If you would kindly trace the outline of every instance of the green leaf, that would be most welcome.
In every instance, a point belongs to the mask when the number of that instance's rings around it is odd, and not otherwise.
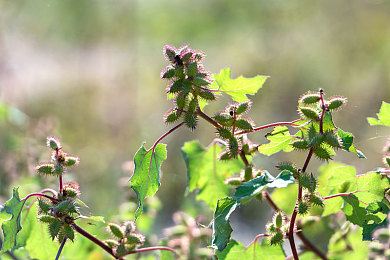
[[[190,192],[196,189],[199,189],[196,199],[205,201],[210,208],[215,209],[218,199],[229,196],[231,188],[224,184],[224,180],[234,174],[239,172],[244,166],[241,160],[218,161],[218,155],[223,149],[215,143],[207,149],[203,148],[196,140],[191,142],[186,142],[182,148],[182,151],[187,168],[188,180],[188,185],[187,192]]]
[[[293,150],[293,148],[290,144],[294,139],[294,137],[290,135],[289,131],[288,131],[287,127],[283,126],[276,126],[271,134],[267,134],[266,138],[271,141],[270,142],[259,146],[258,149],[259,152],[268,156],[269,156],[282,150],[286,151],[284,152],[289,152]]]
[[[214,215],[214,220],[212,226],[213,231],[212,240],[212,247],[217,249],[221,251],[226,247],[230,239],[232,228],[231,229],[229,218],[232,213],[240,204],[237,200],[227,197],[222,199],[218,200],[217,206]]]
[[[352,133],[345,132],[341,129],[338,129],[338,134],[340,138],[342,141],[342,148],[347,151],[354,152],[356,155],[357,153],[358,158],[366,158],[364,154],[360,151],[355,148],[353,144],[353,139],[354,137]]]
[[[248,248],[244,247],[241,243],[234,240],[231,240],[227,247],[221,252],[216,251],[216,254],[219,260],[226,260],[247,259],[251,259],[256,260],[254,259],[271,260],[284,260],[286,256],[281,246],[274,246],[268,245],[263,241],[261,246],[258,242],[251,244]]]
[[[343,211],[346,216],[347,220],[354,224],[361,226],[362,226],[366,218],[367,212],[364,207],[359,206],[359,202],[357,197],[355,195],[351,194],[351,195],[342,197],[344,201]]]
[[[298,184],[293,184],[286,187],[287,188],[282,188],[274,189],[272,193],[271,192],[271,197],[279,208],[288,215],[291,215],[293,211],[296,202],[298,191]]]
[[[251,78],[245,78],[241,76],[236,79],[232,79],[230,73],[230,68],[226,68],[221,70],[219,74],[213,76],[215,80],[212,85],[211,88],[215,89],[216,88],[221,91],[231,96],[233,100],[239,102],[243,102],[248,100],[247,95],[252,95],[256,94],[259,89],[263,86],[268,77],[266,76],[258,76]]]
[[[2,223],[1,227],[3,231],[4,237],[3,244],[1,250],[3,252],[13,249],[15,246],[18,232],[22,229],[21,220],[21,212],[23,203],[20,199],[18,191],[19,187],[13,188],[13,195],[11,199],[7,201],[4,205],[0,207],[0,223]]]
[[[160,185],[160,180],[161,164],[167,157],[166,144],[159,144],[153,149],[147,151],[144,147],[145,141],[139,149],[136,154],[134,158],[135,168],[134,173],[130,180],[131,184],[131,188],[136,192],[139,202],[139,206],[134,217],[138,218],[142,213],[143,209],[144,199],[149,196],[153,196],[157,191]]]
[[[377,115],[378,119],[377,119],[370,117],[367,118],[369,124],[372,125],[379,125],[390,126],[390,104],[386,102],[382,102],[382,104],[379,113],[377,113]]]
[[[275,178],[268,174],[267,177],[264,175],[255,178],[248,182],[244,182],[241,186],[237,187],[236,191],[232,199],[242,200],[253,197],[263,191],[266,187],[275,188],[282,188],[286,187],[290,184],[294,183],[294,179],[290,171],[284,170]]]

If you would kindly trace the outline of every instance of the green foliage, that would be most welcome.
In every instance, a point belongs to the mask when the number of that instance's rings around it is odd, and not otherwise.
[[[7,201],[0,209],[0,219],[1,227],[3,231],[4,239],[2,247],[0,252],[4,252],[12,249],[15,245],[18,232],[22,229],[21,220],[21,212],[23,204],[19,197],[18,187],[13,189],[13,194],[12,198]]]
[[[390,126],[390,104],[386,102],[382,102],[382,104],[379,113],[377,113],[377,115],[378,119],[377,119],[370,117],[367,118],[369,124],[372,125],[379,125]]]
[[[203,147],[196,141],[184,143],[182,151],[187,168],[188,184],[187,192],[191,192],[198,188],[199,192],[197,194],[196,198],[205,202],[211,209],[215,209],[218,199],[228,196],[231,188],[227,186],[223,183],[226,178],[240,171],[244,167],[243,163],[237,160],[223,162],[218,160],[218,154],[222,152],[222,148],[216,144],[214,144],[207,149]]]
[[[213,232],[212,241],[212,246],[220,251],[224,250],[229,242],[232,230],[230,223],[229,218],[232,213],[240,204],[237,200],[230,198],[224,198],[219,200],[218,201],[217,206],[214,215],[214,219],[212,225]]]
[[[266,136],[269,141],[270,139],[270,142],[259,146],[258,149],[259,152],[268,156],[283,150],[283,151],[288,152],[293,150],[293,148],[290,144],[294,137],[290,135],[289,131],[288,131],[287,127],[281,126],[276,126],[273,131]]]
[[[160,169],[162,162],[167,158],[166,144],[157,144],[155,148],[147,151],[144,147],[144,142],[134,157],[135,169],[133,175],[130,179],[131,184],[131,188],[136,192],[139,202],[139,206],[136,212],[136,219],[142,214],[144,202],[145,198],[149,196],[153,196],[157,191],[160,185]]]
[[[261,245],[257,242],[253,243],[247,248],[240,243],[234,240],[231,240],[227,247],[221,252],[216,252],[218,259],[222,260],[251,259],[256,260],[254,259],[275,260],[283,260],[286,256],[283,249],[280,245],[276,246],[273,246],[266,244],[264,239]]]
[[[266,76],[258,76],[251,78],[245,78],[241,76],[236,79],[232,79],[230,73],[230,67],[225,69],[221,70],[219,74],[214,74],[213,76],[215,80],[211,87],[213,89],[217,89],[226,94],[230,96],[235,101],[239,102],[243,102],[248,101],[247,95],[253,95],[257,93],[259,89],[263,86],[268,77]]]

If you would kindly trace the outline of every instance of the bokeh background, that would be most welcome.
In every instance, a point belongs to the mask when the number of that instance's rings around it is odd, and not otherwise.
[[[21,185],[26,192],[40,185],[55,187],[56,183],[50,178],[37,178],[33,168],[40,160],[47,160],[49,152],[45,145],[46,135],[54,135],[61,139],[65,150],[80,157],[82,163],[66,176],[80,183],[83,200],[88,204],[93,214],[109,217],[118,213],[121,205],[134,195],[129,186],[128,180],[132,173],[132,158],[144,140],[148,148],[162,134],[170,128],[163,123],[162,117],[172,104],[165,94],[165,82],[160,79],[160,72],[166,64],[161,51],[165,44],[179,46],[186,44],[207,54],[203,64],[210,71],[217,74],[221,68],[230,67],[233,77],[243,76],[267,75],[271,77],[257,94],[251,97],[254,104],[249,114],[258,125],[279,121],[290,121],[297,118],[296,107],[299,96],[309,90],[324,89],[327,96],[342,95],[349,98],[348,106],[333,117],[337,126],[355,134],[356,146],[366,154],[367,160],[358,159],[351,153],[340,152],[334,159],[357,166],[357,173],[363,173],[381,166],[381,150],[389,133],[379,127],[368,127],[366,116],[376,116],[382,100],[390,102],[390,1],[380,0],[311,1],[209,0],[148,0],[60,0],[0,0],[0,203],[9,198],[13,186]],[[197,202],[191,194],[184,198],[187,179],[185,166],[180,149],[185,141],[197,139],[206,147],[214,137],[214,129],[202,122],[195,132],[182,128],[162,141],[168,145],[168,158],[163,164],[162,185],[157,194],[162,205],[153,228],[154,233],[161,234],[163,228],[172,224],[172,213],[183,208],[192,214],[204,214],[209,221],[213,213],[201,202]],[[232,235],[247,244],[256,234],[264,232],[264,223],[272,214],[266,205],[251,203],[233,215],[233,226],[240,227]],[[257,166],[275,173],[274,166],[277,162],[287,159],[303,164],[305,154],[258,156],[253,160]],[[230,100],[224,97],[205,109],[210,115],[222,109]],[[250,135],[256,142],[266,142],[263,132]],[[320,163],[312,161],[311,170],[315,172]]]

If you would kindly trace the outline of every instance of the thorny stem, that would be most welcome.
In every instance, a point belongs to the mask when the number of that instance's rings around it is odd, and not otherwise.
[[[198,106],[197,111],[198,115],[216,127],[218,129],[223,127],[203,112],[202,112],[200,108]]]
[[[171,248],[163,246],[157,246],[155,247],[150,247],[142,248],[130,251],[125,253],[125,255],[135,254],[138,253],[151,251],[158,250],[164,250],[169,251],[175,254],[175,257],[178,258],[179,256],[175,250]]]
[[[56,256],[55,260],[58,260],[60,256],[66,242],[67,238],[65,235],[62,241]]]
[[[290,220],[290,223],[288,235],[289,240],[291,249],[295,260],[297,260],[299,259],[297,251],[295,244],[294,237],[294,230],[295,222],[297,215],[297,209],[295,206]],[[305,162],[303,167],[302,170],[303,174],[305,172],[307,168],[314,151],[314,148],[311,148]],[[297,203],[302,200],[302,187],[299,183],[298,192]]]
[[[110,248],[100,240],[92,235],[90,233],[83,229],[81,227],[74,223],[71,224],[75,231],[82,235],[88,239],[92,242],[99,246],[115,258],[117,258],[117,257],[113,252],[111,248]]]
[[[249,133],[257,131],[268,128],[279,126],[287,125],[297,127],[302,126],[295,123],[301,119],[296,120],[291,122],[281,122],[273,123],[269,124],[254,128],[250,130],[241,131],[236,133],[235,134],[235,135],[239,135],[247,133]]]

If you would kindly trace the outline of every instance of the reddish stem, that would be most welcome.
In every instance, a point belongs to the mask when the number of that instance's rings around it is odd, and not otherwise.
[[[157,246],[155,247],[150,247],[142,248],[130,251],[125,253],[125,255],[128,255],[138,253],[151,251],[158,250],[164,250],[169,251],[175,254],[175,257],[178,258],[179,256],[175,250],[171,248],[163,246]]]
[[[62,175],[63,174],[59,175],[59,193],[62,194],[63,186],[63,180]]]
[[[254,128],[250,130],[247,130],[235,133],[235,135],[239,135],[247,133],[249,133],[257,131],[264,129],[278,126],[282,126],[286,125],[298,127],[301,125],[297,125],[295,122],[299,121],[301,119],[296,120],[291,122],[281,122],[273,123],[269,124]]]
[[[99,246],[115,258],[117,259],[118,258],[114,253],[111,248],[110,248],[104,243],[102,241],[95,237],[85,230],[81,228],[81,227],[74,223],[71,224],[75,231],[82,235],[88,239],[92,242]]]
[[[336,194],[324,197],[322,198],[325,200],[337,197],[344,196],[349,196],[355,193],[360,192],[358,191],[353,191],[355,192],[344,193]]]
[[[258,241],[259,238],[260,240],[260,238],[269,236],[269,234],[261,234],[257,235],[254,239],[246,248],[247,249],[252,245]]]
[[[186,122],[182,122],[180,123],[174,127],[158,138],[154,144],[150,150],[149,148],[149,152],[151,150],[155,151],[154,150],[159,142],[174,131],[183,125]]]
[[[319,126],[319,130],[320,134],[323,134],[323,119],[326,109],[326,108],[323,96],[323,91],[320,91],[321,105],[322,112],[321,113],[320,121]]]
[[[216,127],[218,129],[223,127],[203,112],[202,112],[200,108],[198,106],[197,111],[198,115]]]

